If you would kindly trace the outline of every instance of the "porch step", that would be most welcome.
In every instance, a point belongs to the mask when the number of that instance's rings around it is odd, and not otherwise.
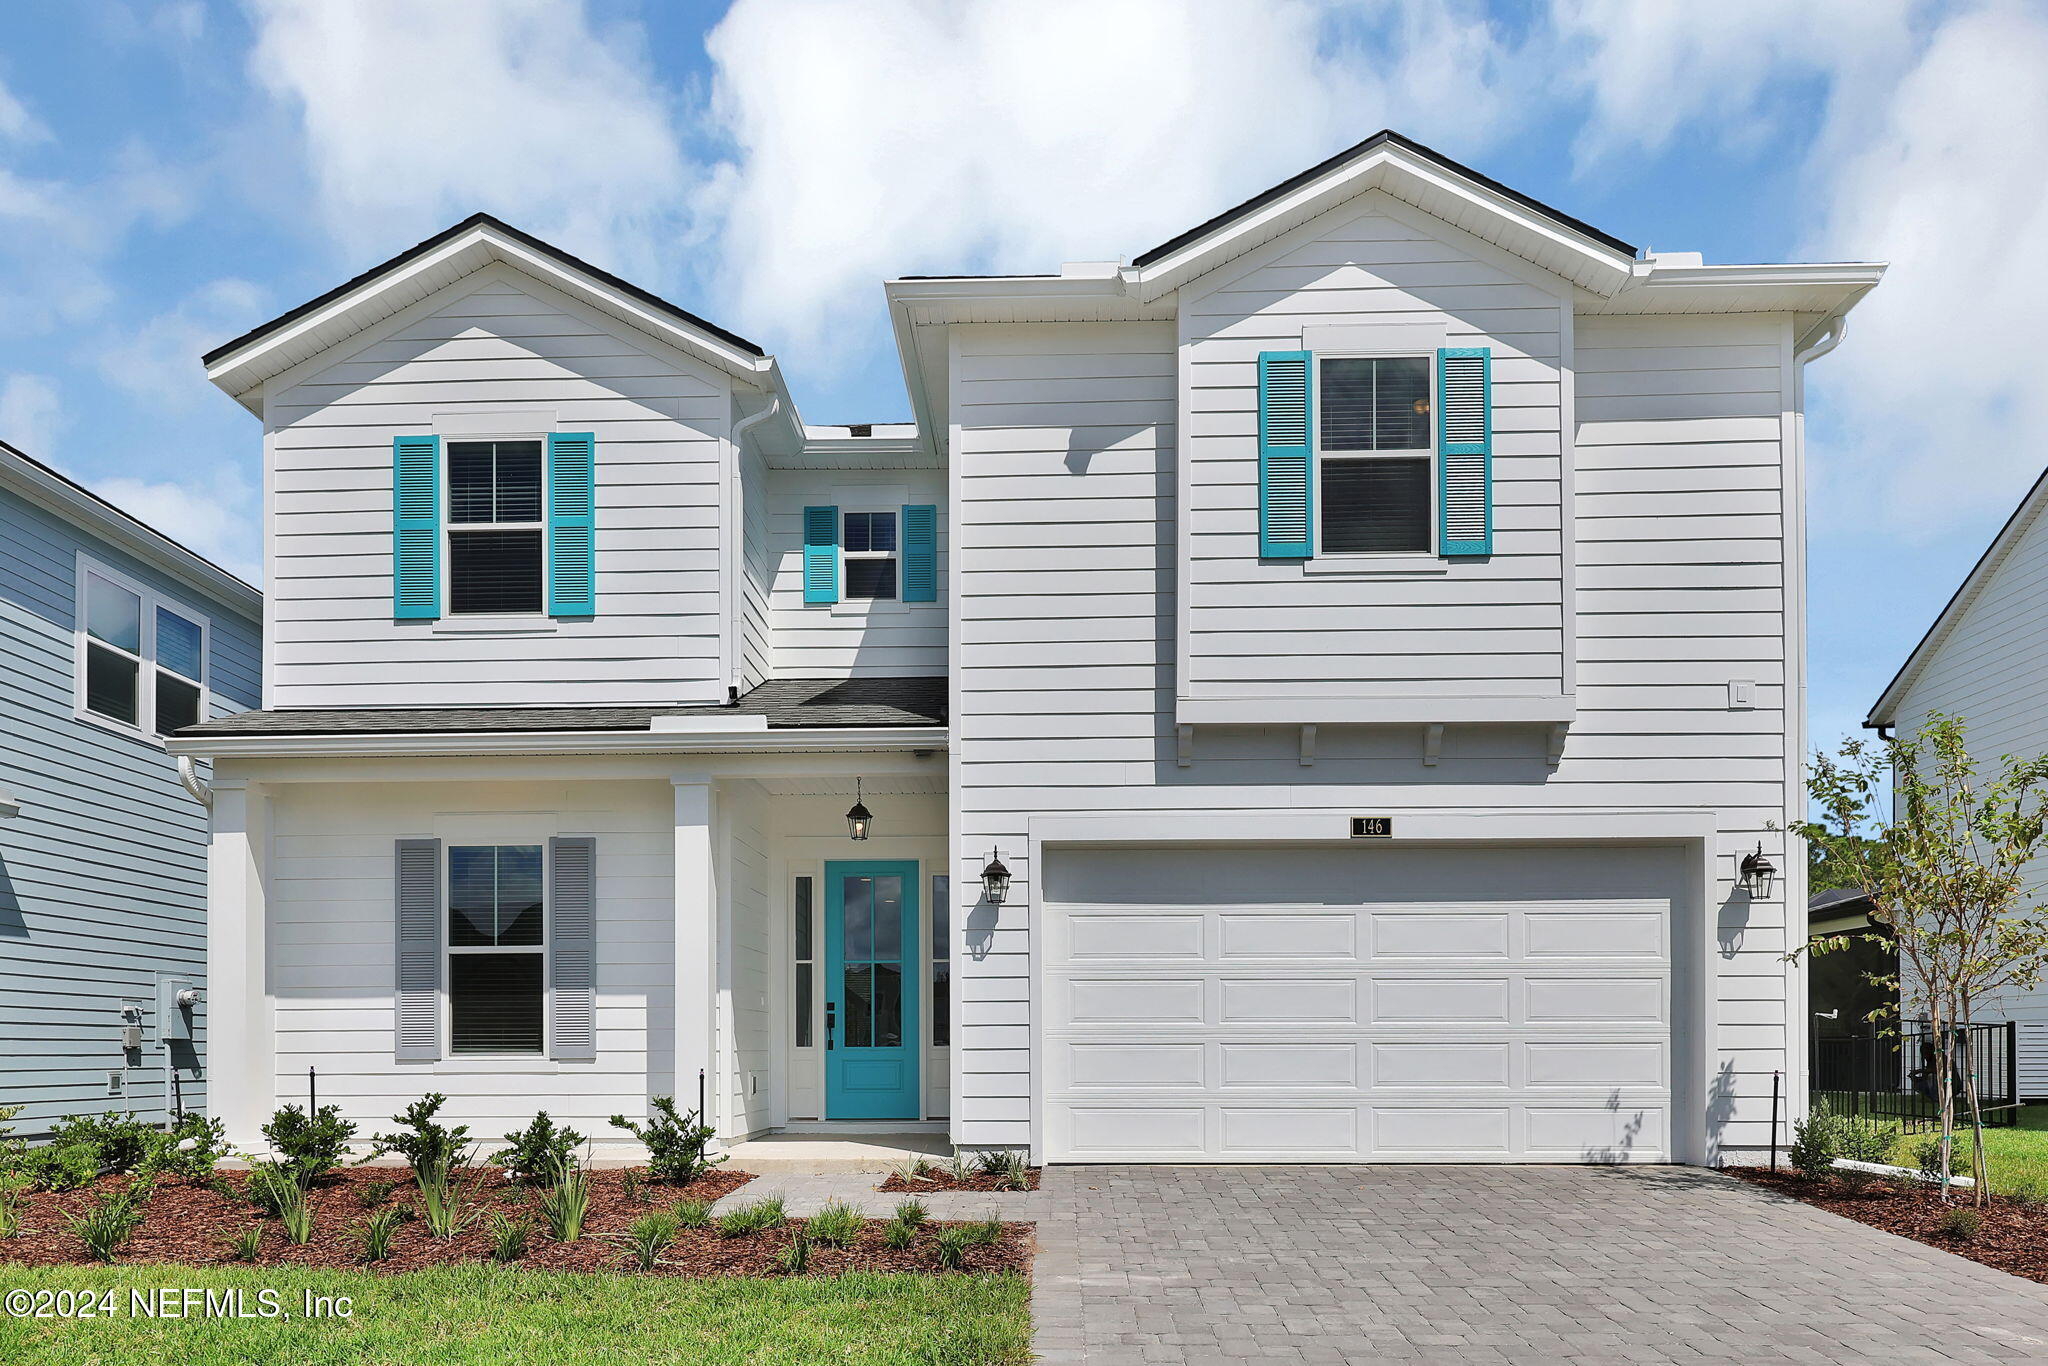
[[[953,1155],[949,1137],[936,1133],[859,1134],[786,1133],[765,1135],[724,1147],[731,1167],[763,1175],[850,1172],[884,1173],[920,1156],[944,1159]]]

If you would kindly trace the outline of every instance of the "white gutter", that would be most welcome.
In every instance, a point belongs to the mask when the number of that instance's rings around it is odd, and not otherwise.
[[[166,740],[166,747],[175,755],[224,758],[275,757],[537,756],[602,754],[783,753],[885,752],[947,749],[947,729],[939,726],[898,727],[823,727],[756,730],[549,732],[275,735],[227,735]]]
[[[1801,366],[1827,355],[1839,345],[1846,332],[1846,312],[1837,312],[1826,321],[1824,334],[1818,342],[1795,354],[1794,363]]]
[[[210,811],[213,804],[213,792],[210,786],[197,776],[195,757],[187,753],[178,753],[177,758],[177,771],[180,782],[192,797]]]

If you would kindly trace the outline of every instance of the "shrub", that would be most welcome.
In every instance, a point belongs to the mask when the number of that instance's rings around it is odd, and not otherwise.
[[[928,1218],[928,1208],[919,1200],[909,1199],[898,1203],[894,1211],[896,1220],[912,1227],[922,1225]]]
[[[1837,1116],[1835,1133],[1838,1149],[1836,1156],[1847,1160],[1878,1164],[1892,1164],[1900,1138],[1899,1126],[1865,1116]]]
[[[100,1174],[100,1164],[96,1149],[82,1144],[52,1144],[29,1149],[20,1161],[20,1170],[41,1189],[54,1192],[74,1190],[89,1184]]]
[[[508,1147],[491,1156],[492,1162],[507,1169],[517,1181],[530,1185],[537,1185],[551,1179],[555,1166],[586,1141],[580,1133],[565,1127],[557,1127],[545,1111],[540,1111],[525,1128],[505,1135]]]
[[[491,1220],[492,1257],[502,1263],[515,1261],[525,1254],[533,1226],[531,1219],[513,1219],[500,1212],[492,1212]]]
[[[935,1245],[938,1266],[944,1270],[957,1270],[963,1266],[969,1241],[963,1229],[956,1227],[943,1230],[938,1234]]]
[[[730,1238],[764,1231],[782,1226],[787,1217],[781,1198],[767,1198],[738,1205],[716,1220],[716,1228],[719,1236]]]
[[[0,1106],[0,1173],[16,1167],[26,1150],[25,1141],[13,1135],[13,1121],[20,1113],[22,1107],[18,1105]]]
[[[588,1210],[591,1192],[588,1167],[571,1153],[562,1157],[553,1168],[551,1185],[540,1194],[539,1203],[542,1215],[554,1237],[561,1242],[574,1242],[579,1238]]]
[[[370,1215],[361,1226],[362,1255],[365,1262],[376,1262],[388,1259],[393,1235],[403,1220],[403,1211],[397,1208],[387,1208]]]
[[[430,1232],[437,1238],[452,1239],[473,1221],[478,1211],[472,1206],[480,1178],[475,1178],[466,1186],[446,1173],[439,1176],[429,1175],[419,1185],[421,1215]]]
[[[804,1274],[809,1269],[812,1240],[804,1228],[797,1228],[791,1241],[777,1252],[775,1259],[776,1264],[784,1273],[794,1275]]]
[[[285,1180],[277,1187],[281,1196],[278,1215],[284,1232],[289,1242],[295,1245],[302,1245],[310,1241],[313,1228],[313,1217],[306,1190],[295,1181]]]
[[[628,1131],[646,1147],[650,1155],[649,1174],[654,1179],[686,1185],[726,1159],[707,1157],[706,1150],[715,1130],[701,1122],[701,1114],[695,1110],[679,1116],[673,1097],[653,1097],[649,1103],[653,1113],[644,1124],[628,1120],[622,1115],[612,1115],[610,1122],[614,1127]]]
[[[963,1183],[970,1179],[973,1172],[973,1164],[965,1153],[956,1152],[945,1165],[945,1169],[955,1181]]]
[[[0,1239],[11,1239],[21,1232],[20,1201],[30,1183],[25,1174],[11,1171],[0,1171]]]
[[[629,1201],[644,1204],[649,1203],[650,1198],[643,1188],[643,1184],[637,1172],[628,1168],[621,1173],[621,1194]]]
[[[711,1202],[698,1199],[685,1199],[680,1201],[672,1208],[681,1227],[696,1229],[708,1227],[712,1223]]]
[[[1819,1179],[1833,1175],[1832,1161],[1840,1154],[1840,1121],[1825,1101],[1816,1101],[1806,1118],[1795,1121],[1793,1128],[1794,1139],[1788,1155],[1793,1167],[1809,1178]]]
[[[271,1218],[281,1217],[286,1206],[295,1199],[303,1199],[305,1188],[299,1182],[299,1169],[286,1161],[259,1161],[252,1164],[248,1178],[241,1193],[258,1210]]]
[[[1938,1181],[1942,1178],[1939,1133],[1920,1140],[1914,1145],[1913,1153],[1918,1169],[1927,1180]],[[1951,1146],[1949,1175],[1967,1175],[1971,1169],[1969,1145],[1963,1132],[1957,1131]]]
[[[259,1260],[263,1230],[261,1225],[253,1225],[228,1239],[230,1254],[235,1260],[252,1263]]]
[[[899,1218],[885,1225],[882,1231],[882,1239],[884,1246],[892,1250],[901,1250],[910,1246],[916,1237],[917,1226]]]
[[[102,1171],[125,1173],[135,1170],[148,1157],[155,1146],[158,1133],[152,1126],[134,1117],[110,1112],[96,1115],[72,1115],[59,1119],[52,1127],[52,1145],[60,1147],[78,1145],[92,1150]]]
[[[278,1158],[291,1172],[295,1180],[303,1187],[310,1187],[338,1167],[357,1130],[356,1124],[341,1119],[338,1105],[321,1106],[310,1116],[297,1104],[287,1104],[278,1109],[261,1131]]]
[[[1001,1241],[1003,1234],[1003,1225],[999,1220],[990,1219],[960,1225],[960,1231],[969,1246],[983,1246],[992,1245]]]
[[[1965,1206],[1948,1209],[1939,1220],[1938,1230],[1943,1236],[1964,1240],[1974,1239],[1981,1229],[1983,1220],[1981,1213],[1973,1208]]]
[[[1028,1163],[1024,1154],[1014,1150],[991,1150],[980,1153],[977,1159],[978,1171],[994,1178],[999,1189],[1016,1190],[1028,1190]]]
[[[641,1270],[652,1270],[658,1262],[659,1256],[674,1240],[678,1226],[676,1216],[668,1211],[651,1211],[635,1220],[624,1237],[628,1250]]]
[[[394,1151],[405,1158],[416,1181],[424,1190],[429,1183],[445,1184],[456,1167],[466,1164],[471,1144],[467,1125],[445,1126],[434,1118],[448,1098],[442,1093],[430,1093],[392,1118],[399,1127],[395,1132],[374,1134],[373,1157]]]
[[[122,1188],[102,1193],[83,1213],[66,1216],[72,1232],[79,1237],[89,1254],[101,1262],[111,1262],[121,1245],[125,1244],[143,1221],[143,1208],[152,1192],[150,1182],[137,1178]]]
[[[396,1189],[396,1183],[388,1180],[373,1180],[363,1184],[356,1192],[356,1200],[364,1209],[375,1209],[385,1204]]]
[[[193,1182],[204,1182],[211,1177],[219,1160],[229,1155],[231,1149],[226,1137],[224,1122],[187,1111],[181,1115],[169,1131],[152,1132],[149,1152],[143,1163],[144,1170],[169,1173]]]
[[[859,1234],[864,1224],[861,1214],[852,1207],[842,1202],[834,1200],[828,1203],[807,1222],[806,1231],[811,1239],[829,1246],[843,1247],[852,1243]]]

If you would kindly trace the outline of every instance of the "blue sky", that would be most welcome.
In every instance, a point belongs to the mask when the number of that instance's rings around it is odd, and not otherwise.
[[[1583,0],[1491,6],[1466,0],[776,0],[552,3],[18,1],[0,38],[0,435],[231,566],[255,574],[260,450],[256,422],[202,379],[198,354],[473,211],[486,208],[761,342],[780,356],[809,422],[892,420],[908,415],[879,293],[892,273],[1055,269],[1062,260],[1124,258],[1386,125],[1629,240],[1721,261],[1887,259],[1892,275],[1853,318],[1847,342],[1810,371],[1813,740],[1824,744],[1853,726],[2047,458],[2048,396],[2033,355],[2048,273],[2005,269],[2048,243],[2048,6],[2016,0],[1725,0],[1698,6]]]

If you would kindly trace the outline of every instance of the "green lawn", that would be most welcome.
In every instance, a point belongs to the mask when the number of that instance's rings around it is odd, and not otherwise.
[[[393,1275],[263,1268],[207,1269],[167,1266],[33,1269],[0,1265],[0,1289],[114,1290],[119,1309],[112,1318],[57,1320],[0,1316],[0,1360],[15,1366],[132,1366],[136,1362],[175,1361],[192,1366],[341,1366],[441,1366],[445,1363],[628,1363],[638,1366],[688,1362],[693,1366],[897,1366],[1012,1366],[1029,1360],[1028,1282],[1020,1276],[857,1275],[786,1279],[682,1279],[527,1272],[482,1265]],[[258,1289],[274,1289],[290,1319],[226,1318],[147,1319],[130,1315],[131,1288],[244,1288],[252,1314]],[[308,1318],[299,1313],[307,1293],[354,1298],[351,1318]]]
[[[1991,1182],[1993,1190],[2008,1190],[2016,1185],[2031,1184],[2048,1194],[2048,1104],[2022,1107],[2019,1126],[2015,1128],[1986,1128],[1985,1142]],[[1912,1135],[1901,1142],[1897,1160],[1901,1165],[1916,1166],[1913,1148],[1928,1135]],[[1956,1138],[1966,1151],[1970,1138],[1968,1130],[1960,1130]]]

